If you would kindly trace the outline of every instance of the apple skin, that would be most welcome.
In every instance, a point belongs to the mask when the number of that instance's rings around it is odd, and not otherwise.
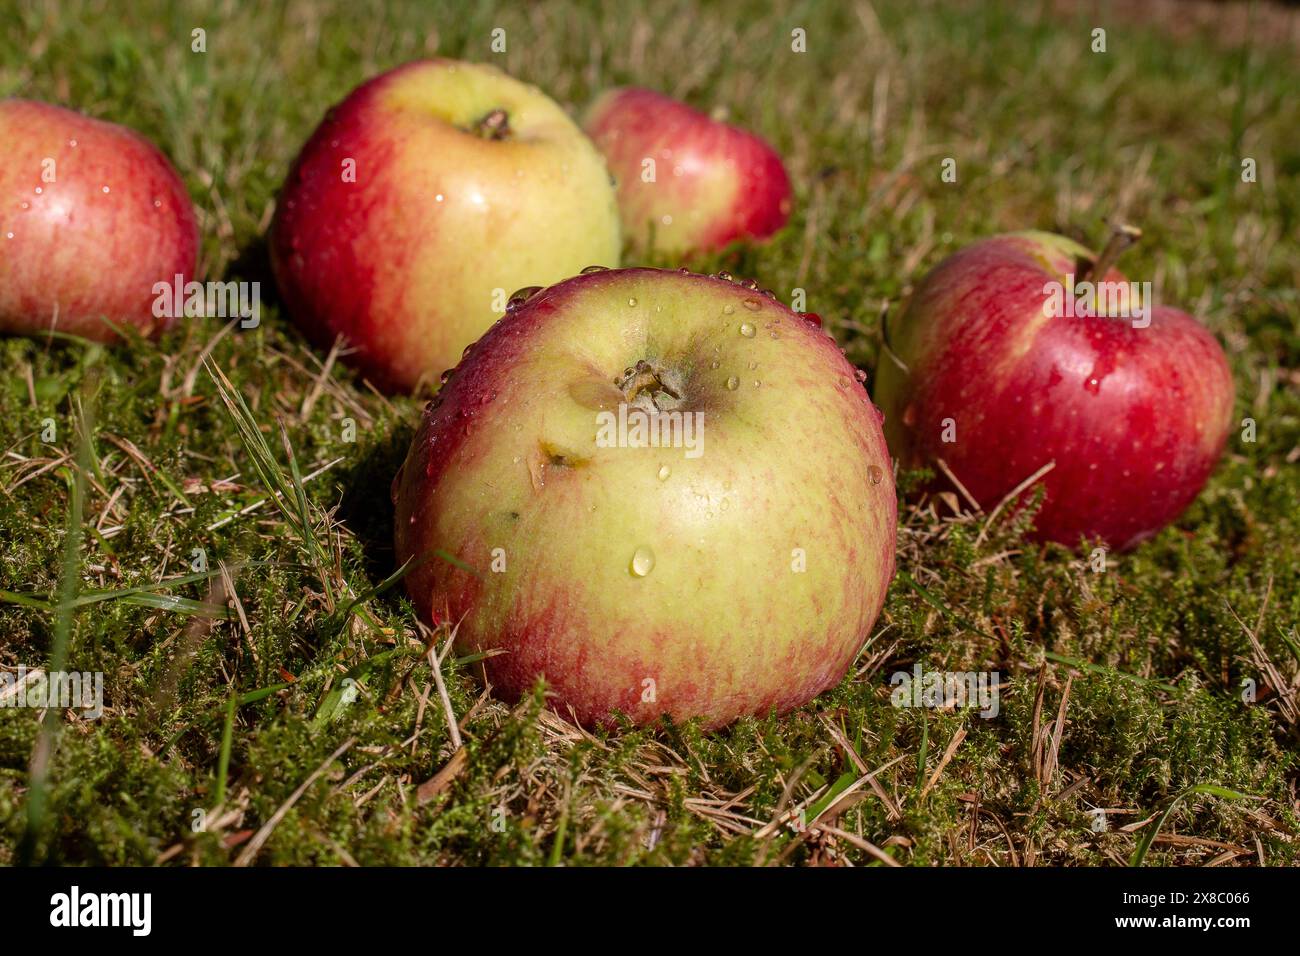
[[[796,708],[840,680],[869,636],[894,571],[897,502],[879,414],[830,336],[750,285],[681,272],[629,268],[581,275],[540,292],[509,314],[476,343],[429,407],[393,487],[397,560],[417,559],[404,582],[423,620],[454,623],[458,649],[503,652],[484,661],[490,686],[515,700],[544,675],[559,710],[587,725],[609,724],[616,709],[641,725],[667,715],[716,727],[738,717]],[[645,359],[681,394],[681,410],[702,412],[704,444],[698,457],[688,458],[683,448],[599,447],[597,416],[627,398],[615,379]],[[806,553],[806,571],[795,572],[796,548]],[[491,570],[495,548],[506,562],[504,571]],[[646,680],[654,680],[654,700],[645,699]]]
[[[1120,317],[1047,317],[1043,284],[1082,274],[1079,265],[1095,258],[1090,251],[1062,236],[1032,232],[997,236],[972,244],[944,260],[919,283],[904,314],[889,330],[890,346],[911,372],[906,373],[882,350],[873,396],[886,414],[886,435],[902,465],[915,468],[940,458],[986,512],[1046,463],[1056,462],[1042,480],[1046,498],[1035,519],[1035,537],[1077,547],[1082,539],[1100,539],[1116,550],[1131,548],[1177,518],[1200,491],[1222,453],[1232,421],[1234,385],[1226,357],[1216,339],[1194,319],[1177,309],[1154,306],[1146,329]],[[956,442],[943,442],[944,419],[954,420]],[[1111,268],[1106,281],[1128,281]]]
[[[674,99],[646,89],[624,88],[605,92],[590,108],[584,127],[605,156],[618,185],[619,208],[626,233],[639,248],[649,248],[651,235],[655,250],[678,255],[721,249],[739,239],[765,240],[786,225],[791,207],[791,184],[781,158],[769,144],[750,132],[714,119]],[[643,161],[655,159],[655,182],[643,182]]]
[[[621,244],[614,193],[602,158],[576,124],[546,94],[489,66],[439,59],[412,62],[367,81],[329,112],[301,152],[280,195],[271,236],[272,263],[282,295],[294,319],[315,343],[326,348],[341,334],[357,350],[352,359],[380,388],[405,391],[455,365],[464,348],[480,336],[500,313],[501,297],[524,287],[554,283],[592,264],[617,265]],[[507,111],[511,133],[506,139],[492,140],[470,130],[497,108]],[[355,161],[355,182],[344,182],[344,162]]]
[[[23,99],[0,99],[0,140],[7,150],[0,168],[0,332],[34,334],[56,330],[105,343],[120,337],[108,322],[152,336],[173,321],[153,316],[156,282],[173,284],[178,273],[188,282],[195,272],[199,237],[195,214],[183,182],[161,151],[134,131],[51,104]],[[46,169],[53,169],[54,182],[45,181]]]

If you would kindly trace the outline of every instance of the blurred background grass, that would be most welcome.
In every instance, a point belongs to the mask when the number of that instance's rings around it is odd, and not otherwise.
[[[47,596],[57,590],[82,405],[94,411],[79,588],[111,595],[72,616],[69,668],[104,671],[108,713],[99,722],[68,716],[56,740],[41,814],[29,815],[39,722],[31,711],[0,709],[0,862],[403,863],[1126,863],[1147,820],[1188,788],[1210,782],[1252,795],[1240,801],[1196,793],[1177,807],[1144,860],[1162,863],[1297,863],[1297,665],[1300,661],[1300,394],[1298,13],[1272,4],[898,3],[400,4],[0,3],[0,94],[46,99],[140,129],[174,159],[202,215],[204,277],[261,280],[266,307],[260,329],[223,331],[218,320],[191,322],[162,341],[118,349],[12,338],[0,341],[0,590]],[[1200,317],[1226,344],[1237,380],[1239,416],[1258,421],[1259,442],[1236,441],[1204,494],[1178,524],[1098,576],[1072,554],[1023,543],[1021,522],[1000,520],[978,541],[984,520],[930,499],[902,514],[899,581],[854,674],[802,711],[703,735],[689,726],[589,736],[529,701],[513,709],[483,696],[467,660],[441,664],[465,746],[456,751],[424,649],[427,642],[398,589],[367,596],[393,570],[387,485],[409,442],[419,399],[383,399],[304,341],[278,312],[263,245],[278,182],[323,111],[370,74],[431,54],[486,61],[538,85],[577,115],[602,88],[625,83],[657,88],[761,132],[785,155],[798,193],[793,221],[774,242],[693,262],[756,278],[787,300],[796,287],[863,368],[875,366],[878,315],[948,251],[995,231],[1045,227],[1097,246],[1111,217],[1140,223],[1147,236],[1126,258],[1126,272]],[[1000,671],[1000,717],[890,707],[888,676],[919,661],[928,669]],[[275,510],[200,355],[225,371],[286,471],[278,417],[300,464],[310,511],[294,522]],[[47,664],[57,615],[12,600],[0,605],[0,666]],[[231,570],[143,601],[121,591],[189,573],[194,547]],[[957,160],[957,183],[939,179],[945,157]],[[1257,161],[1257,183],[1240,181],[1245,157]],[[38,435],[47,417],[59,425],[53,446]],[[490,51],[493,29],[506,30],[507,52]],[[791,52],[792,30],[806,31],[807,53]],[[1246,678],[1260,685],[1256,703],[1240,699]],[[1092,52],[1093,29],[1106,29],[1106,53]],[[206,53],[192,53],[193,30],[206,30]],[[339,698],[348,677],[360,691],[351,704]],[[341,438],[346,418],[358,423],[357,442]]]

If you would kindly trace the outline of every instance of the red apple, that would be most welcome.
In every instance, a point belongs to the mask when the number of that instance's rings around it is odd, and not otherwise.
[[[424,620],[453,623],[461,650],[499,652],[484,661],[490,685],[513,699],[545,677],[559,710],[587,723],[605,723],[617,709],[642,724],[666,714],[715,726],[744,715],[790,710],[839,682],[869,635],[894,570],[896,507],[892,470],[878,414],[831,337],[749,284],[678,272],[634,269],[583,274],[532,296],[477,342],[429,406],[393,489],[398,560],[416,559],[404,582]]]
[[[133,326],[145,334],[157,332],[171,321],[154,315],[157,282],[173,285],[178,274],[187,282],[195,271],[198,242],[197,222],[186,189],[173,167],[158,149],[132,130],[46,103],[19,99],[0,100],[0,141],[6,145],[0,168],[0,332],[31,334],[55,329],[100,341],[117,339],[113,326]]]
[[[341,334],[356,351],[352,358],[377,385],[404,390],[455,365],[461,354],[503,312],[507,296],[524,287],[553,283],[592,264],[617,265],[621,240],[613,191],[602,157],[561,108],[540,91],[485,65],[435,60],[410,63],[368,81],[331,110],[300,153],[280,196],[271,239],[272,262],[290,313],[313,340],[326,348]]]
[[[638,246],[675,254],[715,250],[741,239],[766,239],[785,225],[791,208],[791,184],[779,154],[761,138],[742,129],[714,119],[674,99],[646,89],[626,88],[607,92],[592,106],[585,128],[604,155],[617,182],[619,207],[625,231]]]
[[[1130,548],[1174,520],[1198,494],[1223,451],[1232,417],[1234,386],[1222,348],[1209,332],[1184,312],[1154,305],[1109,265],[1121,243],[1113,243],[1098,261],[1087,249],[1061,236],[1030,232],[993,237],[969,246],[943,261],[919,283],[901,319],[888,330],[889,345],[879,363],[873,397],[885,412],[890,448],[906,466],[919,466],[940,459],[983,509],[990,510],[1044,467],[1045,501],[1035,520],[1037,537],[1077,547],[1081,539],[1100,539],[1117,549]],[[1112,298],[1081,287],[1071,300],[1102,315],[1062,315],[1056,294],[1089,276],[1104,275]]]

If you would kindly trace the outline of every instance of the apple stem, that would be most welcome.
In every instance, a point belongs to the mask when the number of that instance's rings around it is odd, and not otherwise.
[[[490,111],[475,124],[474,131],[483,138],[493,140],[501,140],[506,138],[510,135],[509,118],[507,111],[503,109],[498,108]]]
[[[1111,268],[1123,253],[1141,238],[1142,232],[1139,227],[1121,223],[1113,225],[1110,237],[1099,256],[1084,271],[1079,281],[1085,281],[1095,276],[1097,281],[1103,281]]]
[[[673,399],[680,399],[680,394],[662,379],[657,370],[647,361],[639,360],[634,368],[628,369],[624,376],[615,382],[623,393],[625,400],[628,404],[633,404],[642,393],[649,393],[651,402],[655,409],[659,407],[654,397],[661,392]]]

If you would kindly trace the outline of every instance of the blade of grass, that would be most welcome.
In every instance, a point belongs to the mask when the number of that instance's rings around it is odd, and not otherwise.
[[[571,796],[570,785],[566,784],[563,800],[553,842],[548,858],[548,867],[559,867],[566,838]]]
[[[242,394],[230,381],[222,370],[205,358],[204,365],[213,381],[250,459],[254,470],[276,505],[318,567],[326,563],[319,550],[309,513],[305,521],[303,512],[291,507],[289,502],[302,503],[301,486],[294,488],[286,478]]]
[[[120,589],[82,592],[72,600],[71,605],[73,609],[111,600],[127,600],[140,595],[154,595],[158,592],[185,585],[209,580],[220,575],[218,569],[180,576],[149,584]],[[49,612],[53,612],[62,605],[50,596],[40,597],[32,592],[16,592],[0,590],[0,602],[15,604]],[[253,561],[227,565],[230,570],[241,570],[245,568],[268,567],[293,568],[297,566],[280,562],[269,562]],[[203,605],[206,609],[212,605]]]
[[[232,692],[228,699],[219,755],[213,805],[218,806],[224,803],[226,793],[228,770],[232,747],[233,727],[238,700],[238,696]]]
[[[399,647],[376,654],[361,662],[349,670],[337,684],[330,688],[322,698],[312,722],[317,727],[324,725],[331,719],[341,714],[345,703],[344,698],[348,690],[347,681],[351,680],[354,685],[358,685],[379,667],[395,657],[412,656],[423,652],[419,649],[408,647]]]
[[[1188,788],[1171,799],[1159,816],[1143,833],[1136,846],[1130,859],[1130,867],[1142,866],[1149,850],[1155,838],[1171,814],[1182,801],[1188,797],[1196,795],[1206,795],[1215,796],[1225,799],[1246,799],[1249,795],[1211,784],[1200,784]]]
[[[997,641],[996,637],[985,632],[976,625],[963,616],[955,612],[927,589],[921,585],[907,571],[898,571],[897,579],[911,588],[926,602],[952,621],[978,635],[987,639]]]
[[[79,441],[66,525],[59,592],[48,674],[65,671],[75,608],[73,602],[79,588],[86,475],[91,455],[90,431],[93,426],[91,416],[79,402],[77,406]],[[18,847],[17,858],[21,865],[33,865],[46,827],[49,766],[54,754],[62,711],[57,707],[47,707],[30,763],[29,770],[25,827]]]
[[[1078,669],[1085,672],[1106,676],[1115,676],[1127,681],[1164,690],[1168,692],[1177,692],[1177,688],[1172,685],[1151,679],[1127,673],[1104,665],[1100,665],[1072,658],[1049,651],[1045,651],[1044,655],[1048,660]]]
[[[922,722],[922,735],[917,758],[917,777],[913,788],[914,792],[919,792],[924,783],[928,756],[928,712],[922,708],[919,712]]]

